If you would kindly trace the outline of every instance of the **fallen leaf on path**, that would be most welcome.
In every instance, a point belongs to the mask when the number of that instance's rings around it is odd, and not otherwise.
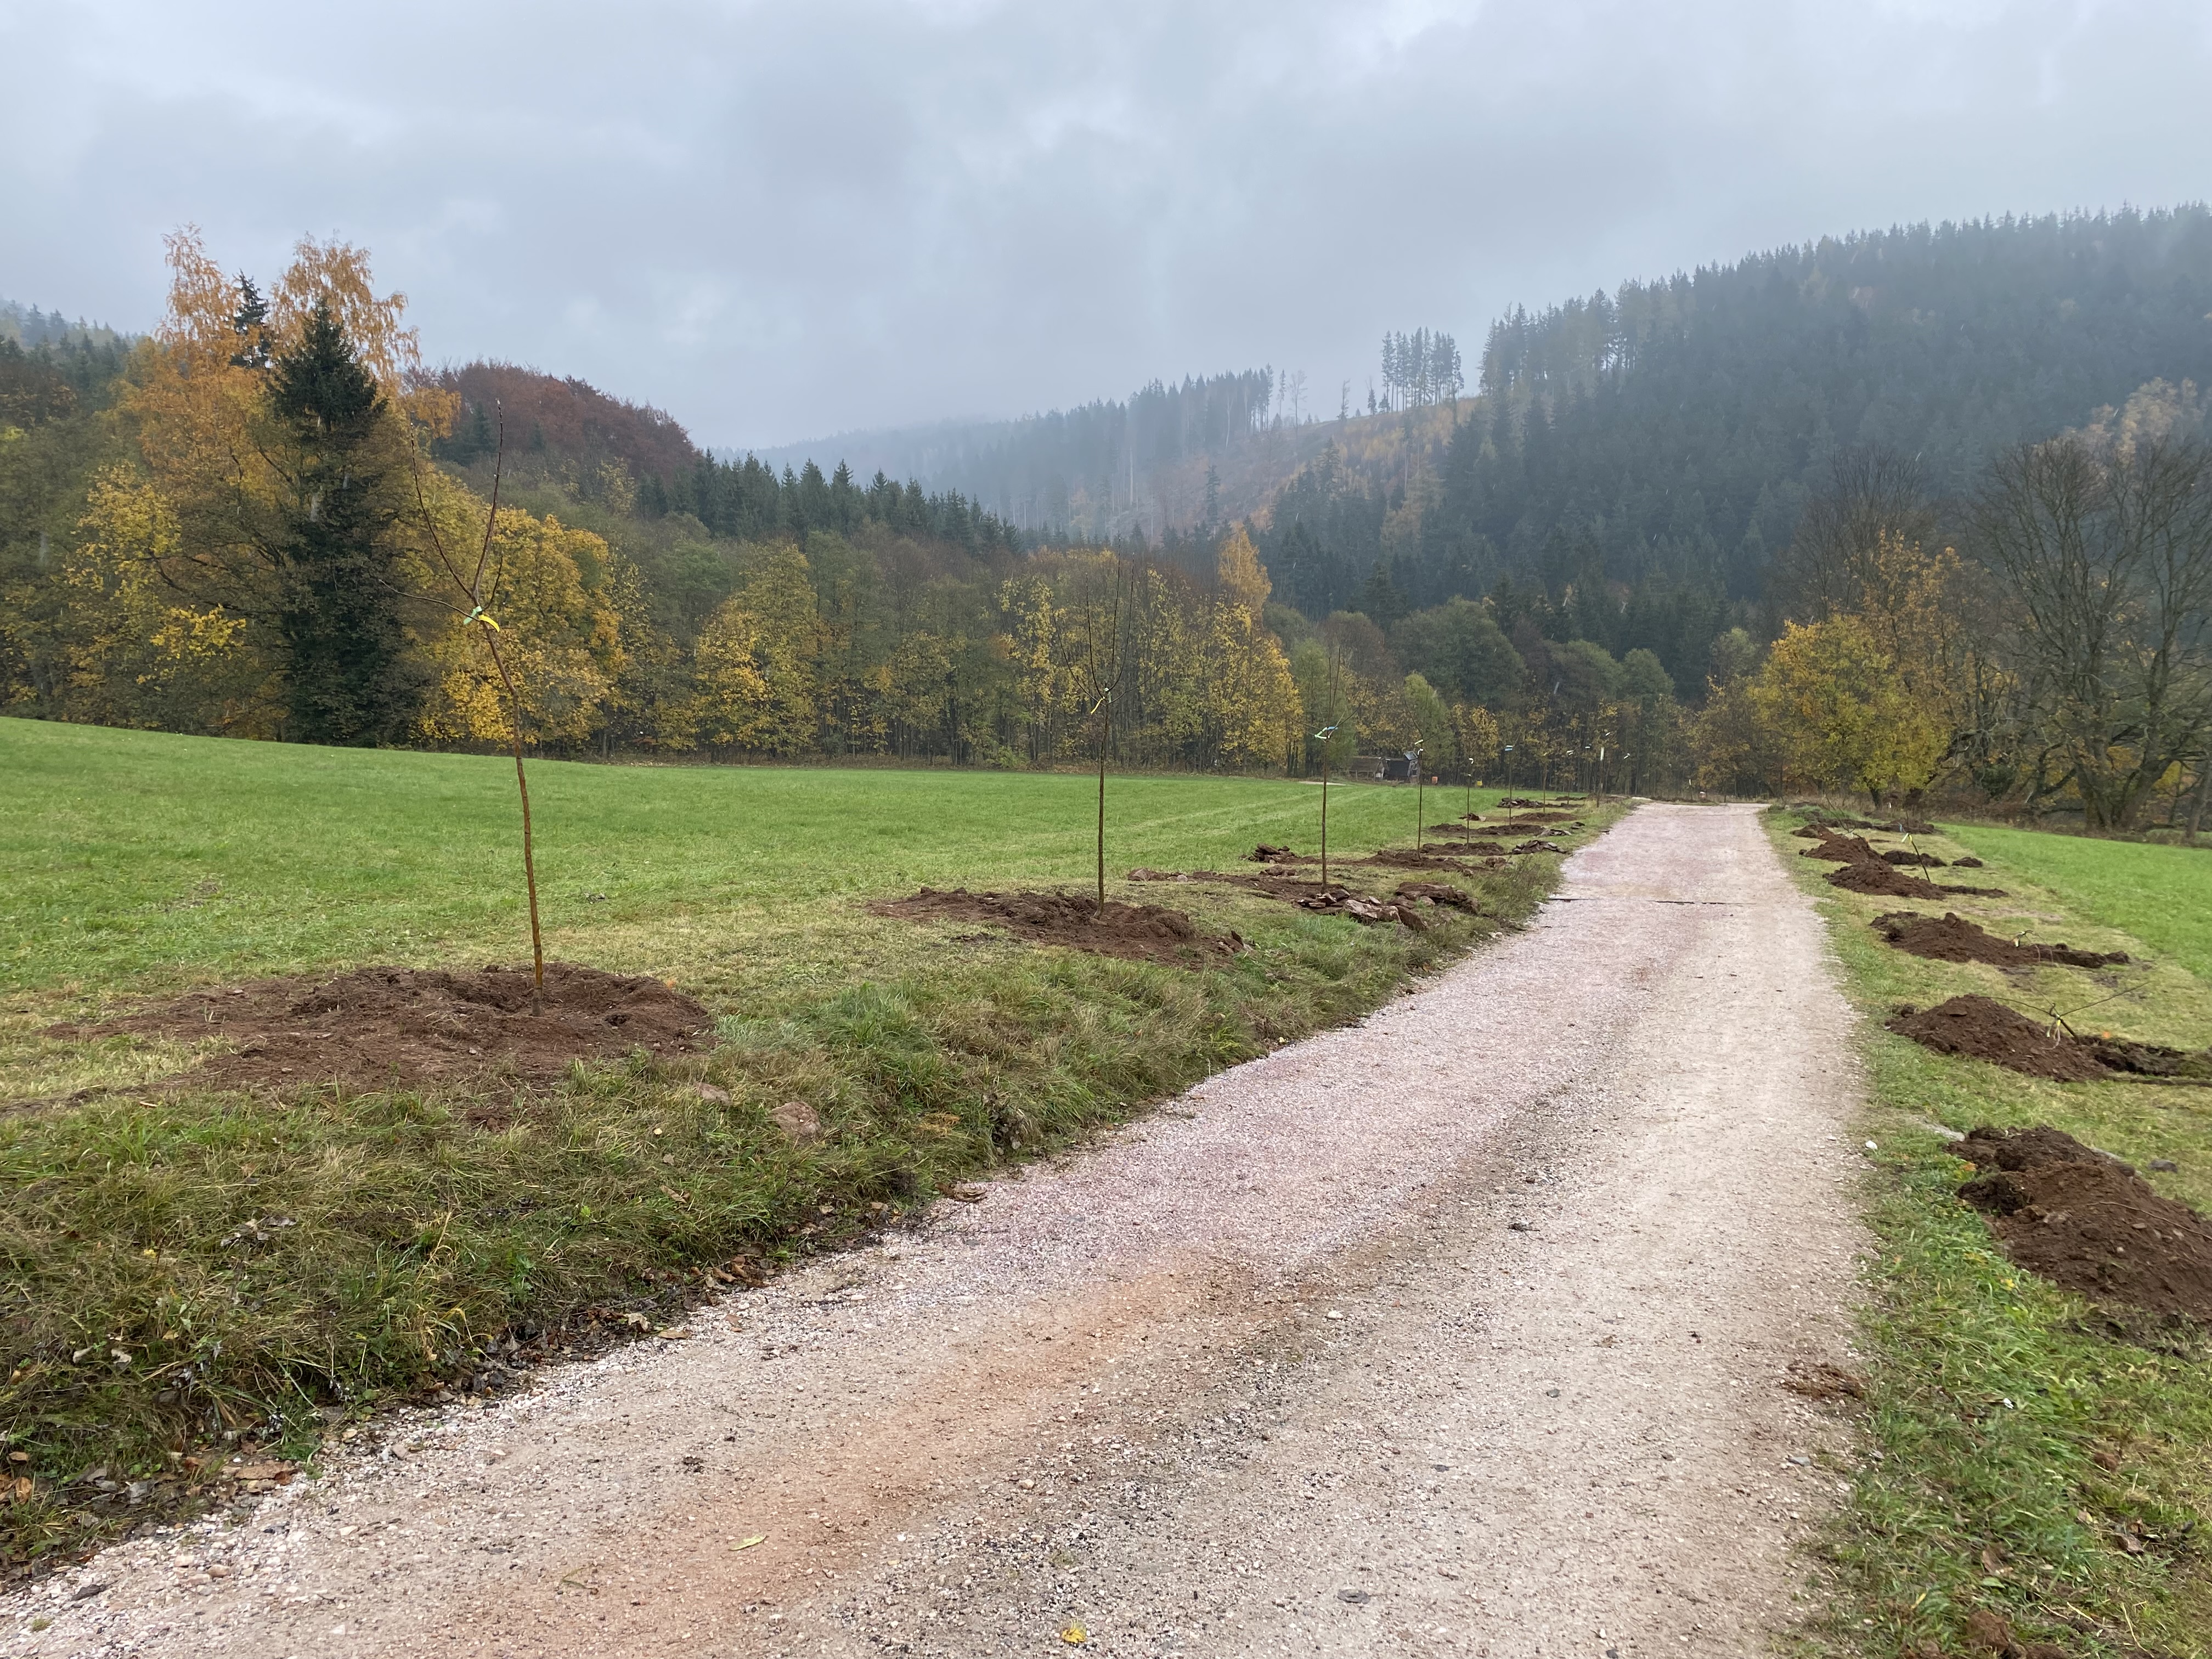
[[[654,1333],[658,1339],[667,1341],[687,1340],[692,1334],[687,1327],[672,1327],[660,1329]]]
[[[1083,1645],[1089,1640],[1088,1632],[1081,1624],[1072,1624],[1060,1632],[1060,1640],[1070,1645]]]
[[[946,1195],[957,1201],[971,1204],[981,1202],[987,1195],[983,1189],[976,1188],[957,1188],[949,1191]]]
[[[262,1482],[288,1484],[297,1469],[296,1464],[278,1461],[261,1461],[228,1466],[221,1471],[221,1478],[248,1483]]]
[[[754,1535],[732,1544],[731,1547],[732,1553],[740,1552],[758,1546],[765,1541],[765,1535]]]

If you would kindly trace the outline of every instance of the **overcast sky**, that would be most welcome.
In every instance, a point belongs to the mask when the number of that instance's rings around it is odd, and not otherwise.
[[[1,0],[0,295],[143,329],[161,307],[161,234],[193,221],[224,264],[270,274],[300,234],[336,234],[371,248],[381,284],[405,290],[433,361],[504,356],[669,409],[709,445],[771,444],[851,428],[1122,396],[1143,380],[1267,364],[1308,371],[1310,406],[1333,415],[1342,380],[1363,398],[1382,331],[1428,325],[1455,331],[1470,362],[1495,313],[1820,234],[1908,221],[2201,199],[2212,193],[2212,3],[2205,0],[1224,0],[1208,4],[1115,0],[575,3],[307,5]]]

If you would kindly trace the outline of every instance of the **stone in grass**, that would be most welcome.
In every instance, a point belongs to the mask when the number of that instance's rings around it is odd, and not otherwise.
[[[818,1115],[811,1106],[803,1101],[793,1100],[783,1103],[772,1109],[769,1115],[775,1125],[791,1140],[799,1145],[810,1145],[822,1139],[823,1130]]]

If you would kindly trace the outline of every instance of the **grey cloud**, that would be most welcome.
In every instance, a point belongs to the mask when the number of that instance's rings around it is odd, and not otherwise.
[[[2212,14],[2197,0],[1915,0],[1459,4],[1057,0],[1055,3],[388,7],[319,13],[275,6],[120,4],[0,9],[0,52],[39,66],[0,117],[12,164],[0,184],[0,294],[144,326],[161,303],[160,233],[195,220],[224,262],[269,271],[300,233],[339,234],[374,249],[382,280],[408,291],[433,357],[507,356],[666,406],[711,444],[769,443],[865,425],[1030,409],[1121,392],[1143,379],[1269,362],[1309,371],[1313,403],[1332,409],[1341,379],[1363,388],[1382,330],[1432,323],[1474,344],[1497,312],[1819,234],[1911,220],[2202,198],[2212,148]]]

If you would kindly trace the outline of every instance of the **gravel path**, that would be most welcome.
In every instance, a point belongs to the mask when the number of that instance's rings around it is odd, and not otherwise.
[[[1226,1073],[1097,1148],[939,1212],[921,1232],[700,1310],[691,1336],[563,1370],[505,1406],[404,1419],[375,1450],[348,1451],[321,1480],[276,1492],[241,1526],[211,1523],[130,1544],[0,1606],[0,1652],[28,1655],[325,1656],[979,1655],[1066,1651],[1064,1630],[1104,1655],[1752,1655],[1791,1616],[1804,1565],[1790,1547],[1834,1499],[1851,1461],[1847,1421],[1785,1385],[1821,1364],[1850,1367],[1854,1066],[1816,916],[1788,880],[1749,809],[1650,805],[1577,856],[1540,920],[1366,1019]]]

